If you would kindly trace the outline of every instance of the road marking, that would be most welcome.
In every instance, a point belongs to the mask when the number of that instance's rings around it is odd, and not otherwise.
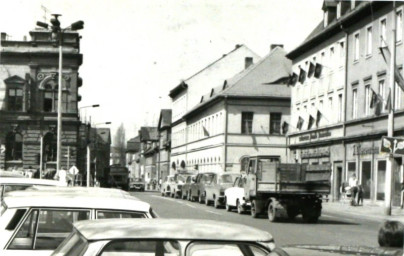
[[[204,210],[207,212],[208,212],[219,215],[223,215],[223,214],[212,211],[208,210]]]
[[[196,208],[196,207],[189,204],[184,204],[192,208]]]

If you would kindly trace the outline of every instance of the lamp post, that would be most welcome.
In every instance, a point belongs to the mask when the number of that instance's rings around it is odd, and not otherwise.
[[[62,29],[60,26],[60,22],[58,18],[61,14],[52,14],[53,18],[50,20],[51,24],[52,36],[54,38],[58,41],[59,49],[59,61],[58,84],[58,95],[57,118],[57,160],[56,169],[58,172],[61,168],[61,150],[62,116],[62,76],[63,54],[63,33],[67,30],[77,31],[78,30],[83,29],[84,25],[84,21],[79,21],[72,23],[69,27]],[[37,21],[37,26],[48,29],[49,25],[46,23]]]
[[[81,109],[90,108],[96,108],[101,106],[98,104],[94,104],[92,105],[84,106],[79,108],[79,113],[80,115],[80,111]],[[84,112],[86,113],[85,120],[87,117],[87,111]]]

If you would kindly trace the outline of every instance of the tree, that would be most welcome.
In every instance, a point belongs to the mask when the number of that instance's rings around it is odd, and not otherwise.
[[[121,124],[117,130],[114,137],[114,142],[113,144],[115,149],[114,151],[119,157],[119,164],[122,166],[126,166],[126,160],[125,162],[126,156],[125,158],[126,152],[126,148],[125,129],[123,123],[121,123]]]

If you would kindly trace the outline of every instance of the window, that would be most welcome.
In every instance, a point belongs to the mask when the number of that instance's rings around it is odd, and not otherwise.
[[[330,50],[330,62],[333,63],[334,63],[334,59],[335,53],[334,47],[331,47]]]
[[[357,106],[358,102],[357,93],[357,89],[353,89],[352,98],[352,118],[355,119],[358,117],[357,114]]]
[[[403,13],[402,9],[401,9],[396,12],[396,42],[400,42],[402,41],[403,27]]]
[[[146,218],[146,216],[144,212],[133,212],[121,211],[103,210],[98,210],[97,213],[97,219],[105,219],[116,218],[120,219],[127,218]],[[174,180],[171,180],[171,182],[174,182]]]
[[[220,242],[202,241],[198,241],[192,243],[187,247],[185,255],[193,256],[208,255],[246,255],[248,254],[244,252],[249,252],[248,255],[254,256],[264,256],[269,254],[260,247],[256,246],[252,244],[240,242],[239,243],[233,242]]]
[[[396,82],[395,87],[395,103],[394,101],[395,106],[394,109],[397,110],[401,108],[401,104],[402,90],[398,84]]]
[[[13,240],[7,249],[17,249],[40,250],[53,250],[70,234],[73,229],[73,222],[81,220],[88,220],[90,215],[90,211],[82,210],[54,210],[43,209],[39,210],[32,210],[24,221]]]
[[[57,138],[56,134],[50,133],[48,133],[44,136],[43,141],[43,158],[45,162],[47,162],[56,161],[57,151]]]
[[[253,116],[253,112],[242,112],[242,116],[241,131],[242,134],[252,134]]]
[[[52,81],[45,85],[45,89],[43,93],[43,111],[46,112],[57,112],[58,104],[58,88],[56,84]],[[68,108],[68,94],[66,91],[62,91],[62,112],[66,112]]]
[[[22,134],[11,132],[7,134],[6,139],[5,161],[11,161],[22,160],[23,142]]]
[[[345,180],[349,180],[347,179],[352,176],[352,175],[356,173],[356,162],[348,162],[347,165],[348,165],[347,168],[348,171],[347,176]]]
[[[117,240],[111,242],[106,245],[100,255],[161,255],[180,256],[181,246],[179,242],[175,240]]]
[[[8,110],[11,111],[22,111],[23,109],[23,90],[21,89],[15,88],[11,88],[9,89],[8,90]]]
[[[386,45],[386,20],[385,18],[380,21],[380,45],[381,47],[385,47]]]
[[[370,85],[366,85],[365,88],[365,114],[367,117],[370,113],[370,105],[371,95],[372,97],[371,92]]]
[[[281,132],[281,120],[282,114],[280,113],[270,113],[270,134],[280,134]]]
[[[354,61],[358,61],[359,59],[360,44],[359,43],[359,33],[358,33],[354,35]]]
[[[377,163],[378,170],[377,171],[377,200],[384,200],[385,192],[385,183],[386,165],[386,161],[384,160],[379,160]]]
[[[340,42],[339,44],[340,52],[340,66],[342,66],[346,63],[344,63],[345,57],[345,51],[344,42]]]
[[[332,113],[333,107],[333,99],[331,95],[328,99],[329,105],[329,111],[331,111]]]
[[[342,121],[343,105],[343,101],[342,94],[339,94],[338,97],[338,112],[337,114],[338,122],[341,122]]]
[[[379,94],[381,97],[383,102],[382,106],[384,107],[382,108],[383,110],[385,106],[387,101],[386,94],[385,81],[383,80],[379,80]]]
[[[372,28],[371,26],[367,28],[366,33],[366,56],[368,56],[372,55]]]

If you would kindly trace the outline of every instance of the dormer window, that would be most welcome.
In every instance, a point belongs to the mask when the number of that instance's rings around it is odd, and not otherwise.
[[[337,19],[339,19],[342,15],[342,1],[339,1],[337,5]]]
[[[336,19],[337,5],[338,4],[334,1],[324,1],[323,5],[324,17],[324,27],[327,27],[332,21]]]
[[[355,9],[356,5],[356,1],[355,0],[351,0],[351,10]]]
[[[327,27],[328,25],[328,11],[325,11],[324,14],[324,27]]]

